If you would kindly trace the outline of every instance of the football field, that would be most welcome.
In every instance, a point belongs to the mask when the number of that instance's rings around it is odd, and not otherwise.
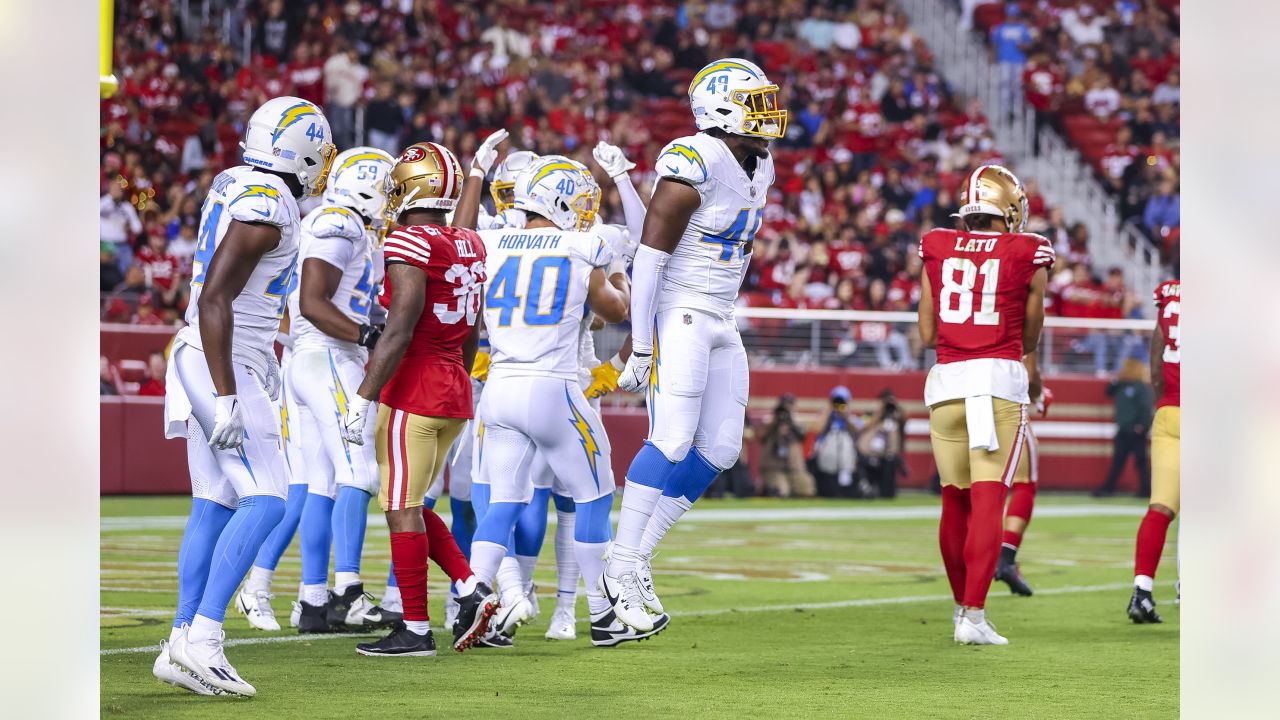
[[[1077,495],[1041,495],[1019,559],[1036,596],[1012,597],[1002,583],[993,587],[987,612],[1011,644],[1006,647],[960,647],[952,643],[952,602],[937,546],[937,498],[913,493],[895,501],[703,500],[665,539],[653,564],[657,589],[673,620],[656,638],[607,650],[590,647],[585,597],[579,596],[577,642],[546,641],[542,636],[555,604],[554,552],[550,528],[537,573],[542,614],[518,633],[514,650],[451,651],[441,623],[446,579],[433,565],[431,615],[440,655],[434,658],[368,658],[354,653],[355,636],[305,636],[254,631],[232,608],[227,615],[228,658],[259,693],[253,700],[199,697],[158,682],[150,674],[159,641],[167,635],[176,598],[176,554],[190,498],[105,498],[101,506],[101,705],[104,718],[488,718],[595,717],[1168,718],[1178,714],[1179,610],[1173,602],[1175,528],[1171,527],[1155,595],[1165,624],[1135,627],[1124,615],[1131,584],[1134,535],[1146,503],[1132,498],[1101,501]],[[367,590],[380,595],[390,559],[385,521],[371,514],[363,574]],[[296,539],[276,573],[275,611],[285,625],[300,571]]]

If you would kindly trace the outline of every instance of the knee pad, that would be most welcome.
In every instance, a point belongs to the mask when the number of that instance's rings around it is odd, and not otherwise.
[[[741,445],[715,444],[706,447],[698,446],[696,450],[707,462],[722,471],[731,468],[736,463],[741,451]]]
[[[658,449],[667,460],[672,463],[679,463],[686,457],[693,445],[691,437],[690,439],[681,441],[665,439],[659,440],[652,440],[648,443]]]

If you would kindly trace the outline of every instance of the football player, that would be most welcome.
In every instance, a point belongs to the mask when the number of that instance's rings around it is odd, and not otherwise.
[[[362,379],[369,351],[379,339],[381,329],[369,323],[374,291],[381,282],[382,268],[374,266],[373,255],[385,218],[385,181],[394,159],[387,152],[369,147],[358,147],[338,154],[322,205],[303,218],[297,288],[288,299],[295,345],[285,383],[294,403],[294,417],[310,441],[305,444],[302,464],[310,489],[301,518],[302,584],[299,632],[312,633],[348,628],[365,629],[383,628],[400,621],[400,615],[376,606],[366,598],[359,572],[369,502],[379,483],[370,425],[365,445],[353,446],[346,442],[342,420],[349,398]],[[335,555],[335,588],[330,594],[327,583],[331,544]]]
[[[293,276],[300,232],[298,198],[323,192],[335,151],[327,121],[319,107],[297,97],[279,97],[266,102],[250,117],[242,146],[244,165],[228,168],[214,179],[203,208],[185,327],[176,335],[166,382],[165,415],[167,437],[187,437],[193,496],[192,509],[178,556],[179,602],[171,633],[152,669],[157,678],[202,694],[256,695],[255,688],[239,676],[224,654],[222,624],[227,606],[265,540],[285,514],[286,479],[280,442],[279,369],[273,348]]]
[[[994,580],[1006,582],[1013,594],[1030,597],[1034,592],[1021,573],[1016,557],[1033,512],[1035,496],[1038,485],[1038,453],[1037,440],[1030,424],[1026,426],[1025,449],[1021,456],[1010,487],[999,559]],[[1029,389],[1029,395],[1037,414],[1041,417],[1046,415],[1054,397],[1049,389],[1032,385]],[[1028,353],[1024,362],[1028,364],[1030,378],[1039,377],[1034,368],[1038,352]]]
[[[777,88],[754,63],[732,57],[708,64],[694,76],[687,93],[699,133],[670,142],[656,160],[657,183],[650,202],[633,268],[631,353],[617,382],[631,392],[647,389],[650,424],[648,438],[628,470],[616,538],[601,584],[620,621],[643,633],[655,628],[653,612],[665,618],[653,587],[649,562],[655,545],[722,471],[735,465],[741,446],[749,379],[746,354],[734,320],[734,304],[749,263],[774,171],[768,144],[786,133],[787,111],[777,108]]]
[[[1150,364],[1154,394],[1158,398],[1152,429],[1152,491],[1148,510],[1139,527],[1136,544],[1134,588],[1128,608],[1128,615],[1133,622],[1139,624],[1163,622],[1156,612],[1153,596],[1153,582],[1163,550],[1168,527],[1180,510],[1180,281],[1165,281],[1155,289],[1154,297],[1157,313],[1157,324],[1150,343]]]
[[[1024,364],[1024,357],[1037,349],[1043,322],[1045,285],[1055,255],[1051,244],[1041,236],[1023,232],[1027,213],[1026,195],[1018,179],[1002,166],[984,165],[966,178],[959,214],[965,230],[935,229],[922,236],[919,252],[924,264],[918,322],[923,344],[936,348],[938,363],[929,371],[924,393],[929,412],[932,447],[942,485],[942,512],[939,535],[941,553],[956,604],[953,639],[961,644],[1008,644],[987,619],[984,606],[998,560],[1006,493],[1024,451],[1029,388],[1040,383],[1034,362]]]
[[[666,619],[644,634],[618,623],[606,600],[595,589],[594,578],[603,571],[603,554],[610,535],[609,516],[614,488],[609,441],[598,416],[591,411],[579,383],[579,330],[586,307],[609,323],[627,318],[629,289],[624,272],[606,272],[614,264],[612,247],[600,234],[587,232],[594,224],[601,190],[584,167],[558,155],[542,158],[516,178],[515,207],[527,215],[524,230],[485,230],[481,234],[490,250],[485,316],[491,347],[489,378],[479,411],[485,422],[479,474],[489,485],[489,499],[473,543],[473,564],[480,578],[495,578],[519,517],[533,498],[538,476],[532,465],[539,456],[575,502],[574,552],[587,582],[593,645],[610,646],[661,632]],[[526,618],[514,616],[515,625]]]
[[[377,642],[357,644],[359,654],[381,656],[427,656],[436,654],[427,611],[427,560],[432,558],[443,567],[458,589],[460,607],[453,648],[461,652],[485,632],[498,600],[486,583],[478,582],[442,520],[422,503],[427,489],[443,464],[449,447],[472,415],[470,373],[477,345],[486,248],[473,231],[446,226],[445,213],[455,207],[462,188],[462,173],[455,155],[436,143],[419,143],[406,148],[392,168],[388,185],[388,215],[402,227],[389,234],[383,248],[386,270],[383,294],[389,297],[387,325],[372,353],[361,387],[348,401],[344,424],[348,443],[364,444],[366,417],[372,400],[379,399],[375,437],[380,478],[379,498],[391,532],[392,560],[402,599],[404,626]]]

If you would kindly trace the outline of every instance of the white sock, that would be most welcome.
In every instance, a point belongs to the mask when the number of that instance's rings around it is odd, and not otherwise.
[[[245,591],[251,594],[264,593],[269,592],[274,574],[274,570],[259,567],[255,565],[251,569],[244,587]]]
[[[497,575],[500,564],[505,557],[506,549],[503,545],[487,541],[474,540],[472,544],[470,563],[475,578],[492,586]],[[462,588],[460,587],[459,592],[464,595]]]
[[[401,602],[401,594],[398,586],[389,586],[388,584],[385,588],[380,605],[385,606],[389,603],[397,602]]]
[[[575,541],[575,554],[583,575],[585,582],[589,610],[593,615],[603,612],[609,608],[609,602],[599,593],[598,580],[604,570],[604,563],[603,556],[607,543],[590,543]]]
[[[610,575],[616,575],[633,566],[639,555],[645,531],[661,495],[660,489],[627,481],[624,489],[616,535],[610,557],[609,569]]]
[[[521,587],[527,595],[532,589],[532,576],[538,560],[538,556],[532,556],[516,555],[515,558],[520,570],[521,576]]]
[[[580,573],[580,567],[577,561],[575,551],[574,532],[577,513],[557,511],[557,524],[555,532],[555,545],[557,577],[558,602],[568,601],[571,608],[575,603]]]
[[[1134,586],[1137,588],[1150,593],[1153,589],[1153,578],[1145,575],[1136,575],[1134,581]]]
[[[192,621],[188,634],[189,641],[194,643],[207,641],[217,636],[223,625],[222,621],[217,621],[199,614],[197,614]]]
[[[409,621],[404,621],[406,628],[418,635],[422,636],[430,632],[430,625],[429,621]]]
[[[985,622],[985,609],[965,609],[964,612],[965,617],[975,624],[981,624]]]
[[[474,574],[464,580],[457,581],[454,585],[455,593],[458,597],[463,597],[474,592],[479,581]]]
[[[683,496],[675,497],[662,496],[659,500],[644,531],[642,542],[640,548],[641,553],[646,556],[651,556],[656,546],[670,529],[691,507],[692,503]]]
[[[322,606],[326,604],[327,600],[327,586],[323,584],[303,585],[302,592],[302,601],[313,606]]]
[[[359,572],[335,572],[335,590],[340,592],[350,586],[361,582]]]
[[[305,585],[300,582],[298,586],[297,599],[298,601],[302,601],[305,597],[304,592]]]
[[[172,627],[168,640],[168,642],[171,646],[179,637],[181,637],[184,631],[181,627]]]
[[[518,594],[523,594],[523,585],[520,566],[515,558],[504,554],[500,562],[495,578],[498,584],[498,590],[503,598],[513,597]]]

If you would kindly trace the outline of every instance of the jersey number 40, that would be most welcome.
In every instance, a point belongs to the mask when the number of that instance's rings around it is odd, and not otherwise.
[[[568,294],[571,271],[571,262],[568,256],[545,256],[536,258],[532,263],[524,294],[520,294],[518,286],[522,256],[514,255],[508,257],[498,269],[491,281],[486,301],[487,307],[499,310],[499,327],[510,327],[516,310],[523,305],[522,319],[526,326],[545,326],[558,325],[563,319]],[[547,274],[554,269],[554,285],[549,305],[543,310],[542,296]]]
[[[967,258],[952,257],[945,260],[942,266],[942,286],[939,296],[939,317],[942,322],[957,324],[967,323],[971,317],[974,325],[987,326],[999,325],[1001,315],[995,309],[1000,260],[989,257],[979,266]],[[975,309],[974,290],[979,275],[983,276],[978,307]]]

